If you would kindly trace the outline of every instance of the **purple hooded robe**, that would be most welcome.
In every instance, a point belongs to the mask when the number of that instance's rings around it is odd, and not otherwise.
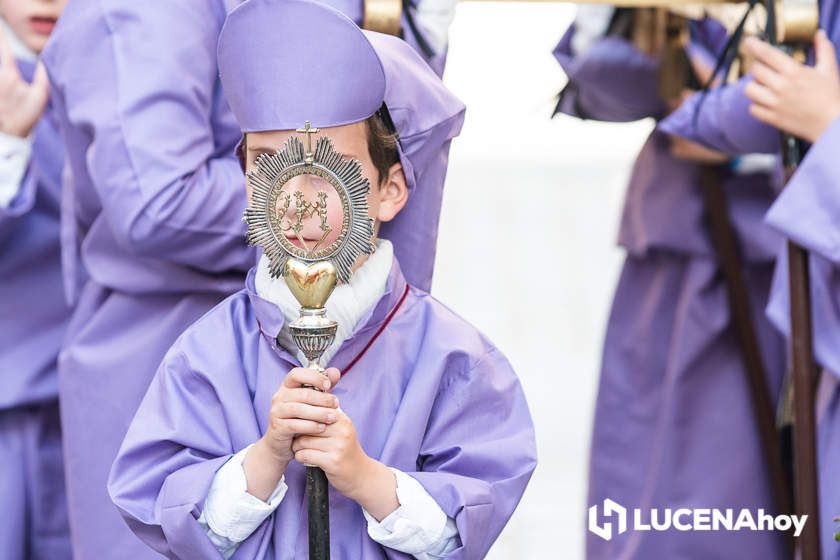
[[[71,557],[61,450],[61,433],[58,413],[56,361],[70,314],[62,289],[59,232],[61,174],[63,153],[52,107],[48,107],[33,132],[32,156],[17,194],[7,207],[0,207],[0,348],[0,453],[4,461],[0,474],[0,499],[3,505],[3,520],[0,526],[0,556],[5,560],[43,559],[66,559]],[[19,64],[24,79],[31,79],[34,66],[23,62]]]
[[[221,300],[241,288],[245,273],[256,261],[255,252],[243,243],[244,178],[233,150],[242,136],[222,94],[216,59],[217,38],[227,12],[240,3],[236,0],[168,0],[150,3],[113,0],[75,0],[64,13],[44,54],[71,172],[64,189],[62,242],[65,282],[71,298],[78,299],[59,366],[69,503],[74,552],[77,559],[156,557],[128,529],[107,495],[107,475],[130,421],[167,348],[191,324]],[[405,227],[425,243],[415,252],[409,240],[394,245],[414,283],[426,289],[430,285],[442,183],[422,191],[415,213],[388,227]],[[361,20],[360,0],[336,0],[335,5]],[[411,229],[416,220],[427,217],[430,225]],[[438,162],[428,165],[431,176],[441,171]],[[89,278],[78,287],[80,268]],[[434,154],[445,166],[447,154]]]
[[[767,222],[785,236],[811,251],[810,265],[815,358],[824,369],[817,406],[820,509],[820,527],[823,559],[840,559],[840,545],[833,539],[837,528],[833,518],[840,515],[840,482],[835,474],[840,468],[840,391],[837,386],[840,375],[840,231],[840,186],[837,159],[840,148],[840,126],[836,121],[809,151],[795,175],[766,214]],[[696,100],[692,100],[662,124],[668,129],[724,151],[736,154],[752,151],[775,152],[779,150],[779,132],[755,119],[748,112],[750,102],[742,91],[751,78],[746,77],[736,84],[716,89],[708,95],[695,127],[692,122]],[[786,252],[781,250],[766,312],[774,326],[788,338],[790,333],[790,318]],[[840,1],[824,0],[820,4],[821,24],[836,47],[840,47]]]
[[[365,453],[416,478],[449,516],[456,520],[461,546],[447,558],[470,559],[483,557],[515,508],[535,466],[535,442],[531,420],[519,382],[507,360],[482,335],[426,293],[408,286],[395,260],[385,294],[330,362],[346,373],[334,390],[355,426]],[[265,434],[271,399],[288,370],[298,365],[296,359],[273,341],[284,321],[277,306],[256,296],[251,276],[245,290],[231,297],[190,328],[170,350],[138,412],[114,466],[109,489],[133,530],[153,548],[171,558],[221,558],[197,521],[215,472],[234,454]],[[278,509],[237,549],[234,559],[288,559],[308,557],[304,466],[292,461],[285,474],[288,491]],[[411,558],[381,546],[367,536],[361,506],[334,491],[330,495],[332,557],[340,559]],[[394,310],[393,318],[349,372],[345,367],[360,354]]]
[[[698,165],[671,156],[668,136],[655,130],[644,146],[633,168],[618,239],[627,252],[607,328],[591,448],[588,506],[601,505],[607,497],[628,508],[773,508],[766,476],[740,351],[731,322],[727,294],[705,221]],[[658,92],[658,63],[619,37],[606,37],[577,57],[571,51],[572,26],[554,52],[567,72],[571,87],[562,94],[558,109],[573,116],[617,121],[664,117],[665,109]],[[760,221],[774,194],[768,174],[739,175],[725,170],[723,180],[733,223],[745,265],[743,271],[751,296],[750,304],[771,387],[777,392],[785,369],[780,339],[763,315],[779,239]],[[682,532],[674,529],[663,532],[628,531],[608,541],[587,532],[587,557],[594,560],[669,558],[727,558],[736,550],[746,549],[759,558],[783,558],[782,542],[778,534],[753,532]],[[708,21],[692,24],[692,55],[713,58],[723,36],[718,25]]]
[[[62,232],[65,284],[76,305],[59,362],[59,389],[61,394],[69,511],[75,559],[156,557],[128,529],[107,495],[107,474],[132,417],[165,351],[185,328],[237,288],[256,256],[242,244],[243,176],[233,152],[240,134],[221,94],[213,52],[226,7],[221,0],[166,1],[166,9],[156,3],[77,0],[65,11],[44,53],[70,170],[63,185]],[[77,287],[80,267],[88,279]]]
[[[342,345],[330,362],[344,373],[335,390],[367,454],[416,478],[457,525],[460,546],[447,557],[470,560],[484,556],[516,507],[536,464],[533,426],[519,381],[506,359],[487,339],[424,291],[408,284],[395,258],[383,296]],[[279,308],[255,294],[253,269],[243,290],[225,300],[184,333],[166,355],[132,423],[111,473],[109,491],[133,530],[152,547],[171,558],[217,558],[221,557],[197,521],[215,472],[234,454],[264,435],[272,396],[297,360],[274,341],[285,321]],[[318,128],[359,121],[386,103],[400,138],[400,157],[413,190],[404,212],[425,208],[432,223],[438,221],[422,191],[441,187],[450,140],[460,129],[465,108],[401,40],[374,33],[362,33],[341,14],[310,2],[290,0],[249,0],[230,15],[219,43],[220,74],[242,130],[286,130],[310,118]],[[277,510],[239,546],[234,559],[306,558],[308,545],[303,466],[293,461],[284,474],[289,489]],[[333,491],[330,498],[332,556],[339,559],[410,558],[367,537],[361,506]],[[325,39],[302,53],[288,49],[312,28],[322,29]],[[268,51],[277,55],[260,61],[250,54]],[[237,61],[251,60],[262,72]],[[298,103],[273,103],[288,97]],[[316,93],[310,85],[313,80],[321,84]]]

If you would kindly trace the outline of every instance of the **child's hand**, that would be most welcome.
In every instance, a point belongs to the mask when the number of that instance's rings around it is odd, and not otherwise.
[[[293,443],[294,457],[299,462],[320,467],[324,470],[332,486],[342,494],[354,500],[375,517],[380,520],[396,509],[399,505],[396,496],[396,484],[394,476],[386,466],[366,455],[359,442],[352,422],[348,416],[339,410],[337,421],[326,428],[322,433],[315,435],[298,436]]]
[[[340,373],[336,368],[328,368],[324,375],[312,369],[294,368],[286,376],[280,388],[272,398],[272,404],[269,414],[268,429],[261,440],[278,460],[289,462],[294,456],[291,448],[294,437],[301,434],[322,434],[327,426],[337,421],[338,415],[338,401],[336,397],[326,392],[339,381]],[[317,387],[325,392],[321,392],[311,387]]]
[[[745,44],[750,53],[756,58],[752,70],[754,80],[747,85],[745,92],[753,103],[750,108],[751,114],[757,119],[812,143],[816,141],[840,114],[840,76],[834,47],[823,30],[819,30],[815,40],[816,64],[813,68],[803,65],[781,51],[754,38],[748,39]]]
[[[32,84],[28,83],[21,77],[10,45],[0,29],[0,132],[21,137],[27,137],[43,113],[47,103],[49,91],[49,83],[46,71],[41,63],[37,65]]]
[[[369,458],[365,453],[358,441],[353,423],[346,414],[339,410],[337,420],[315,435],[302,435],[296,438],[292,446],[295,460],[304,464],[318,466],[324,470],[331,484],[340,492],[346,495],[353,492],[360,484],[364,468]]]
[[[294,368],[286,376],[280,388],[273,397],[266,432],[247,453],[243,462],[248,492],[259,499],[266,500],[276,487],[293,457],[292,442],[297,434],[321,434],[330,423],[336,422],[338,402],[336,397],[326,392],[338,381],[340,375],[337,369],[331,367],[325,371],[326,376],[312,369]],[[323,388],[324,392],[316,391],[313,387]]]

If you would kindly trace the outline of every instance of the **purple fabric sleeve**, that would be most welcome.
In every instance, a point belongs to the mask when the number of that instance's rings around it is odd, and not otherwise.
[[[209,381],[192,371],[183,355],[174,351],[165,360],[148,391],[133,423],[111,472],[108,490],[130,528],[148,545],[169,558],[222,558],[197,521],[202,511],[205,498],[216,472],[236,451],[229,437],[230,428],[215,389]],[[264,523],[242,546],[246,557],[257,557],[252,547],[258,547],[268,525]]]
[[[814,334],[814,352],[819,363],[837,375],[840,370],[840,348],[837,334],[840,330],[840,225],[840,178],[838,174],[837,156],[840,145],[840,119],[837,119],[811,148],[795,174],[767,213],[766,221],[784,235],[812,252],[810,266],[810,277]],[[779,259],[771,298],[766,312],[779,329],[789,336],[790,328],[789,286],[787,272],[787,256],[784,252]]]
[[[471,559],[484,557],[516,507],[536,465],[536,448],[529,413],[521,387],[507,360],[493,349],[468,371],[442,382],[440,405],[435,407],[426,431],[424,448],[418,462],[421,470],[407,473],[418,480],[448,516],[455,519],[461,546],[446,557],[452,559]],[[464,473],[483,473],[482,479],[473,478]]]
[[[216,106],[224,102],[218,87],[210,92],[205,84],[217,82],[214,56],[216,35],[205,30],[218,27],[219,15],[208,9],[208,3],[191,0],[165,0],[155,11],[136,3],[102,2],[84,7],[91,13],[73,19],[72,25],[59,30],[63,37],[70,33],[76,39],[62,42],[62,49],[47,49],[47,69],[60,68],[60,75],[50,74],[73,126],[91,136],[86,158],[91,182],[95,185],[109,224],[118,242],[129,251],[213,272],[234,269],[248,270],[254,259],[242,240],[244,229],[241,218],[245,205],[244,178],[232,151],[237,139],[214,139]]]
[[[705,94],[698,93],[689,98],[675,111],[659,123],[659,130],[672,135],[680,136],[722,152],[730,154],[775,153],[779,151],[779,134],[775,129],[756,120],[749,113],[750,102],[744,93],[745,86],[751,79],[748,75],[735,83],[714,89]]]
[[[767,222],[789,238],[840,266],[840,176],[838,172],[837,159],[840,152],[840,119],[837,119],[811,148],[787,186],[782,192],[767,214]]]
[[[557,111],[577,117],[604,121],[627,122],[649,117],[661,117],[667,109],[659,96],[658,61],[640,52],[624,39],[617,37],[605,37],[594,44],[584,53],[575,55],[572,51],[571,39],[576,29],[572,25],[555,49],[553,54],[567,74],[569,82],[561,94]]]

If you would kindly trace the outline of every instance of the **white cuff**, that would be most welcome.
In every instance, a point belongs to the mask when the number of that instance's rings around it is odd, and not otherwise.
[[[433,498],[416,479],[396,469],[390,468],[396,477],[397,487],[397,497],[400,505],[396,510],[379,522],[365,510],[363,512],[368,524],[367,528],[369,536],[378,543],[401,552],[414,555],[418,559],[436,558],[455,549],[459,545],[457,529],[454,520],[448,517]]]
[[[0,132],[0,207],[8,207],[18,192],[32,153],[32,147],[33,141],[31,137],[23,138]]]
[[[214,535],[238,543],[247,539],[280,504],[287,490],[283,476],[266,503],[247,492],[247,482],[242,464],[251,445],[236,454],[218,470],[213,480],[205,502],[204,509],[201,516]]]
[[[735,159],[732,166],[735,173],[739,175],[747,175],[760,173],[773,174],[780,164],[778,154],[746,154]]]

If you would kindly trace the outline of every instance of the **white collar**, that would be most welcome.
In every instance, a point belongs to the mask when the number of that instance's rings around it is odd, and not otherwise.
[[[393,247],[389,241],[381,239],[377,241],[377,249],[352,276],[349,283],[338,285],[326,303],[327,317],[339,322],[335,340],[323,356],[322,363],[327,364],[341,345],[352,333],[361,319],[370,311],[383,296],[393,263]],[[271,278],[269,271],[269,262],[264,254],[259,261],[255,276],[255,289],[258,296],[277,305],[284,316],[284,325],[278,337],[278,342],[285,348],[296,356],[301,363],[305,364],[305,357],[293,343],[288,331],[288,323],[299,316],[300,305],[289,290],[283,278]]]

